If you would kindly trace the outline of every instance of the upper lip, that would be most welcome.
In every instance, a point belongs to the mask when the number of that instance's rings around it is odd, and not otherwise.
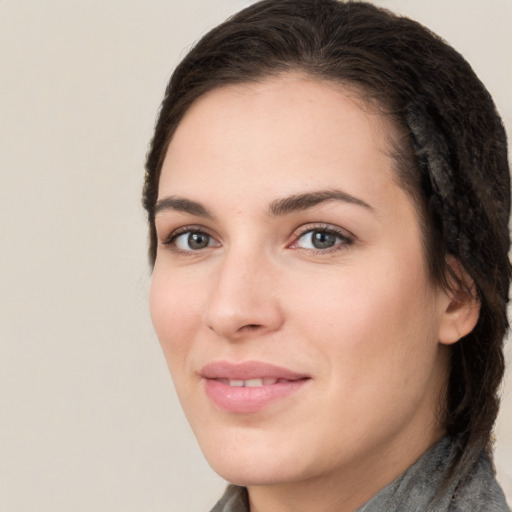
[[[293,381],[308,378],[308,375],[296,372],[286,368],[263,362],[257,361],[248,361],[237,363],[222,360],[212,362],[206,365],[200,370],[200,374],[203,378],[210,379],[247,380],[258,378],[280,379]]]

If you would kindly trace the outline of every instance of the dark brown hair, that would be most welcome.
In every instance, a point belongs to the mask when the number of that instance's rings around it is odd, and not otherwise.
[[[499,405],[497,392],[504,372],[503,341],[508,326],[506,312],[510,276],[508,219],[510,207],[509,175],[505,132],[490,95],[461,55],[420,24],[364,2],[342,2],[335,0],[264,0],[247,8],[212,30],[197,43],[176,69],[166,90],[147,159],[143,202],[148,214],[150,234],[150,259],[153,264],[157,255],[154,216],[161,166],[174,131],[193,102],[208,91],[229,84],[255,81],[289,71],[301,72],[315,79],[340,83],[361,92],[362,99],[379,105],[405,136],[393,142],[399,182],[411,194],[421,213],[426,256],[433,281],[446,287],[454,278],[446,261],[448,255],[455,257],[473,281],[481,304],[479,320],[474,330],[453,346],[444,422],[448,433],[461,440],[456,474],[462,479],[482,451],[488,448]]]

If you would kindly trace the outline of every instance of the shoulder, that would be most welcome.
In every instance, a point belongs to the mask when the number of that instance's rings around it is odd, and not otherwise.
[[[452,502],[448,510],[450,512],[511,512],[501,488],[496,480],[493,464],[487,454],[483,454],[476,463],[473,470],[455,492],[452,498]]]

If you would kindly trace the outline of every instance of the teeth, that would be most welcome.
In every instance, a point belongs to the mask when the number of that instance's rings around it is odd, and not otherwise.
[[[241,380],[228,380],[227,382],[229,386],[236,387],[258,387],[275,384],[278,380],[274,378],[253,378],[255,379]]]
[[[256,379],[250,379],[245,381],[245,387],[259,387],[263,386],[263,382],[262,379],[258,378],[254,378]]]

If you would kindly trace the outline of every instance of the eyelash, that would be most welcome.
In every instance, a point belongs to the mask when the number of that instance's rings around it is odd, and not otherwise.
[[[185,234],[191,234],[193,233],[205,235],[213,239],[215,238],[203,227],[196,225],[186,225],[188,226],[183,226],[175,230],[163,241],[163,245],[167,246],[171,251],[180,255],[191,256],[195,255],[202,250],[183,250],[178,248],[176,244],[177,238]]]
[[[345,249],[355,241],[354,237],[346,231],[333,225],[321,224],[310,224],[300,228],[293,234],[293,242],[286,247],[294,248],[305,251],[310,254],[320,254],[324,255],[334,253]],[[316,232],[320,232],[335,236],[341,240],[332,247],[322,249],[315,249],[296,247],[300,239],[309,233],[313,233]]]
[[[345,249],[355,241],[354,237],[346,231],[331,225],[321,224],[309,224],[295,231],[292,236],[293,240],[290,244],[287,244],[286,248],[292,248],[312,254],[328,254],[340,251]],[[205,249],[189,250],[183,250],[178,248],[175,242],[181,235],[194,233],[205,235],[215,240],[215,239],[204,227],[196,225],[189,225],[180,227],[171,233],[162,243],[170,248],[173,252],[181,255],[190,256],[196,255]],[[341,240],[332,247],[321,249],[302,248],[297,246],[300,239],[309,233],[315,232],[320,232],[336,236]]]

